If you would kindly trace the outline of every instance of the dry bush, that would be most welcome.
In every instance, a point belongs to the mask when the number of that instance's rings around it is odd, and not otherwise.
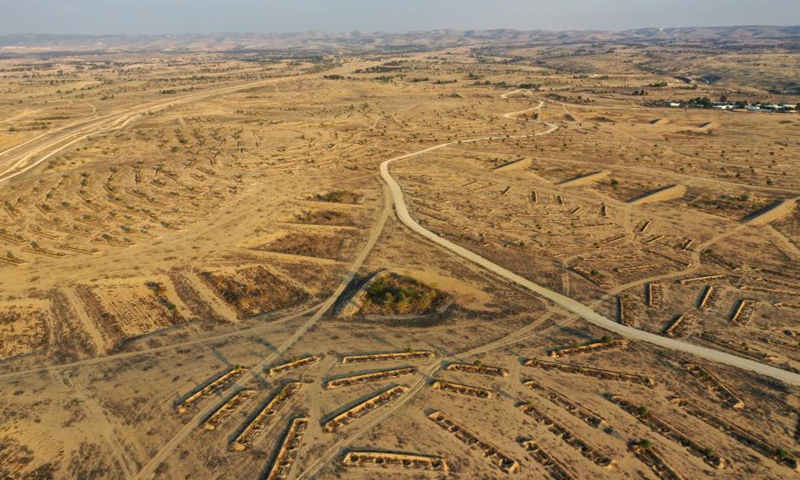
[[[203,272],[201,277],[229,303],[235,306],[242,316],[256,315],[298,304],[310,298],[308,293],[294,286],[260,266],[237,270],[232,276],[219,273]]]

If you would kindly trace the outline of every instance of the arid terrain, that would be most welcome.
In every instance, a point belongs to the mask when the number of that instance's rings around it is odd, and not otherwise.
[[[595,479],[796,479],[800,470],[800,151],[800,34],[797,27],[737,28],[554,33],[510,31],[211,37],[0,37],[0,479],[465,479],[514,478]]]

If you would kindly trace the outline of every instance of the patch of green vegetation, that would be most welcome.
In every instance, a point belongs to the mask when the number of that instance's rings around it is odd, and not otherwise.
[[[367,308],[365,313],[395,314],[424,314],[433,312],[443,299],[443,295],[435,290],[411,278],[392,274],[377,279],[370,284],[366,291],[367,298],[375,308]]]
[[[348,215],[340,212],[329,210],[324,210],[322,211],[307,211],[296,215],[296,218],[299,223],[310,224],[333,225],[339,226],[352,225],[352,221]]]
[[[352,192],[344,190],[333,190],[323,194],[319,194],[315,196],[315,200],[320,201],[334,203],[357,203],[359,199],[358,195]]]
[[[777,452],[777,456],[778,456],[780,460],[789,460],[793,458],[793,457],[790,451],[784,448],[779,448]]]

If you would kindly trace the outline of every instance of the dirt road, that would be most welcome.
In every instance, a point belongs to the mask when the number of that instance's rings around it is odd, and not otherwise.
[[[239,82],[210,88],[200,92],[196,92],[173,98],[167,101],[160,101],[137,105],[97,117],[83,120],[55,129],[0,152],[0,184],[25,173],[41,164],[56,154],[77,143],[99,133],[123,129],[131,122],[143,115],[148,115],[178,105],[206,99],[216,96],[234,93],[245,90],[292,81],[320,77],[324,74],[344,73],[364,65],[351,63],[349,66],[317,73],[277,77],[256,81]],[[373,61],[370,65],[377,64]]]
[[[414,232],[497,275],[547,299],[597,326],[629,339],[646,342],[667,349],[691,354],[707,360],[744,369],[777,379],[791,385],[800,385],[800,375],[771,366],[716,350],[676,340],[622,325],[607,318],[585,305],[573,299],[541,286],[495,263],[424,228],[412,218],[406,205],[402,189],[389,170],[390,164],[451,145],[455,142],[450,142],[393,158],[380,163],[380,174],[390,190],[398,219]],[[550,124],[550,129],[536,135],[544,135],[556,130],[557,126]],[[485,139],[476,139],[469,142],[475,142]]]
[[[276,362],[314,326],[335,304],[347,287],[353,280],[375,245],[383,230],[389,215],[391,198],[386,193],[384,200],[384,205],[377,221],[371,230],[368,240],[362,248],[357,258],[351,263],[346,274],[337,288],[322,304],[319,309],[270,355],[265,358],[258,364],[250,367],[247,374],[242,376],[239,380],[229,387],[228,392],[243,387],[262,371],[264,367]],[[153,478],[157,467],[172,454],[177,447],[216,409],[220,406],[216,404],[211,407],[201,411],[183,426],[150,460],[138,473],[134,478],[138,479]]]

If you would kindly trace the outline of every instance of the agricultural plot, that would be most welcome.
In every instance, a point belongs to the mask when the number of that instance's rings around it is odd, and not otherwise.
[[[507,369],[499,367],[484,365],[478,363],[474,364],[452,363],[447,365],[445,370],[459,372],[495,377],[506,377],[510,374]]]
[[[291,360],[287,362],[265,368],[265,372],[269,376],[279,375],[292,370],[299,368],[311,366],[319,362],[322,357],[318,355],[309,355],[296,360]]]
[[[524,385],[557,406],[565,410],[594,428],[607,428],[609,424],[603,417],[589,409],[573,401],[566,396],[556,391],[533,380],[526,380]]]
[[[618,396],[611,396],[609,400],[618,405],[654,431],[684,447],[692,454],[698,457],[703,458],[705,462],[714,468],[719,469],[724,469],[728,462],[722,457],[716,454],[712,448],[700,445],[687,435],[669,424],[664,420],[649,411],[646,407],[633,405],[628,401]]]
[[[248,368],[238,367],[233,367],[209,379],[199,388],[187,395],[177,406],[177,413],[185,413],[197,403],[206,397],[218,391],[223,391],[228,388],[242,375],[247,372]]]
[[[625,340],[616,340],[609,338],[598,342],[594,342],[579,346],[556,349],[550,352],[550,356],[553,358],[560,358],[589,353],[610,351],[622,349],[628,347],[628,342]]]
[[[637,443],[632,443],[630,450],[639,460],[651,469],[652,473],[660,479],[665,480],[683,480],[684,477],[667,464],[662,455],[652,448],[652,446],[643,446]]]
[[[47,311],[36,305],[19,305],[4,303],[0,306],[0,349],[0,361],[40,351],[48,347],[50,340],[50,322]]]
[[[112,344],[118,345],[123,341],[185,322],[186,309],[172,290],[167,288],[166,283],[153,281],[142,281],[135,283],[104,283],[93,286],[81,285],[76,288],[76,292],[82,303],[83,307],[101,331],[104,337]]]
[[[405,352],[393,352],[358,355],[346,355],[342,357],[341,362],[344,363],[357,363],[410,360],[429,359],[436,357],[435,353],[430,351],[417,351],[412,350]]]
[[[623,32],[447,32],[403,34],[149,37],[107,39],[110,46],[32,37],[6,44],[0,57],[0,442],[0,477],[63,480],[77,478],[297,478],[370,480],[377,477],[528,478],[786,478],[797,470],[797,397],[791,375],[800,373],[800,297],[797,112],[756,110],[752,105],[797,104],[797,90],[787,83],[798,57],[791,28],[749,27]],[[752,110],[713,108],[722,97],[748,103]],[[509,272],[565,297],[545,298]],[[703,356],[666,338],[728,354]],[[572,300],[608,319],[605,328]],[[742,359],[760,364],[756,369],[740,368]]]
[[[292,467],[295,461],[309,422],[308,418],[298,417],[292,420],[283,438],[276,456],[273,461],[266,478],[268,480],[275,480],[288,478]]]
[[[552,434],[560,438],[566,443],[578,451],[581,455],[602,468],[613,469],[616,463],[614,459],[603,454],[583,440],[571,432],[564,426],[558,423],[545,413],[538,409],[530,403],[525,403],[520,406],[525,414],[535,419],[540,424],[545,425]],[[522,445],[529,451],[535,451],[530,441],[525,441]],[[559,466],[559,472],[564,473],[566,470]]]
[[[345,410],[340,413],[331,415],[323,424],[323,430],[327,433],[333,433],[355,420],[367,414],[371,411],[377,408],[385,405],[408,391],[408,387],[398,385],[379,392]]]
[[[449,470],[446,460],[437,456],[430,456],[408,453],[384,452],[354,451],[349,451],[344,457],[342,461],[345,466],[370,467],[399,467],[405,469],[430,470],[445,472]]]
[[[431,385],[431,389],[446,392],[450,392],[481,399],[491,399],[495,397],[495,392],[479,387],[461,384],[440,380],[436,380]]]
[[[597,378],[604,380],[612,380],[637,384],[651,388],[655,387],[656,383],[652,378],[646,376],[596,368],[548,361],[536,359],[531,359],[524,362],[525,366],[538,368],[547,371],[556,371]]]
[[[539,445],[535,442],[531,441],[525,441],[521,443],[524,449],[528,451],[530,456],[544,468],[549,472],[551,477],[556,480],[572,480],[575,478],[559,461],[555,459]]]
[[[490,444],[480,439],[477,435],[467,428],[451,419],[442,412],[436,411],[428,415],[428,418],[441,428],[453,435],[460,441],[470,447],[475,447],[494,465],[504,473],[509,474],[516,473],[519,469],[519,462],[503,453]]]
[[[279,410],[283,407],[296,395],[302,384],[298,382],[288,382],[272,393],[268,401],[261,406],[255,415],[246,422],[232,441],[229,447],[234,451],[243,451],[251,448],[256,439],[262,435],[276,417]]]
[[[756,434],[749,432],[714,415],[708,413],[700,409],[683,399],[678,398],[673,400],[673,403],[681,407],[689,414],[701,420],[710,426],[718,429],[724,432],[734,440],[762,455],[773,460],[797,472],[800,467],[797,460],[792,453],[781,447],[777,447],[770,444],[768,440],[761,438]]]
[[[418,371],[413,367],[406,367],[395,369],[383,370],[339,377],[329,380],[325,383],[325,388],[329,389],[350,386],[396,378],[414,374]]]
[[[238,269],[230,272],[203,272],[202,279],[227,302],[236,308],[241,318],[270,312],[277,309],[296,305],[310,298],[308,293],[262,266],[255,266]]]
[[[314,257],[337,260],[341,260],[352,240],[346,235],[339,234],[335,235],[314,235],[302,233],[289,233],[267,244],[254,247],[254,249],[301,256]]]
[[[216,429],[237,409],[255,395],[256,391],[251,389],[240,389],[233,394],[208,417],[203,424],[203,428],[208,431],[211,431]]]

